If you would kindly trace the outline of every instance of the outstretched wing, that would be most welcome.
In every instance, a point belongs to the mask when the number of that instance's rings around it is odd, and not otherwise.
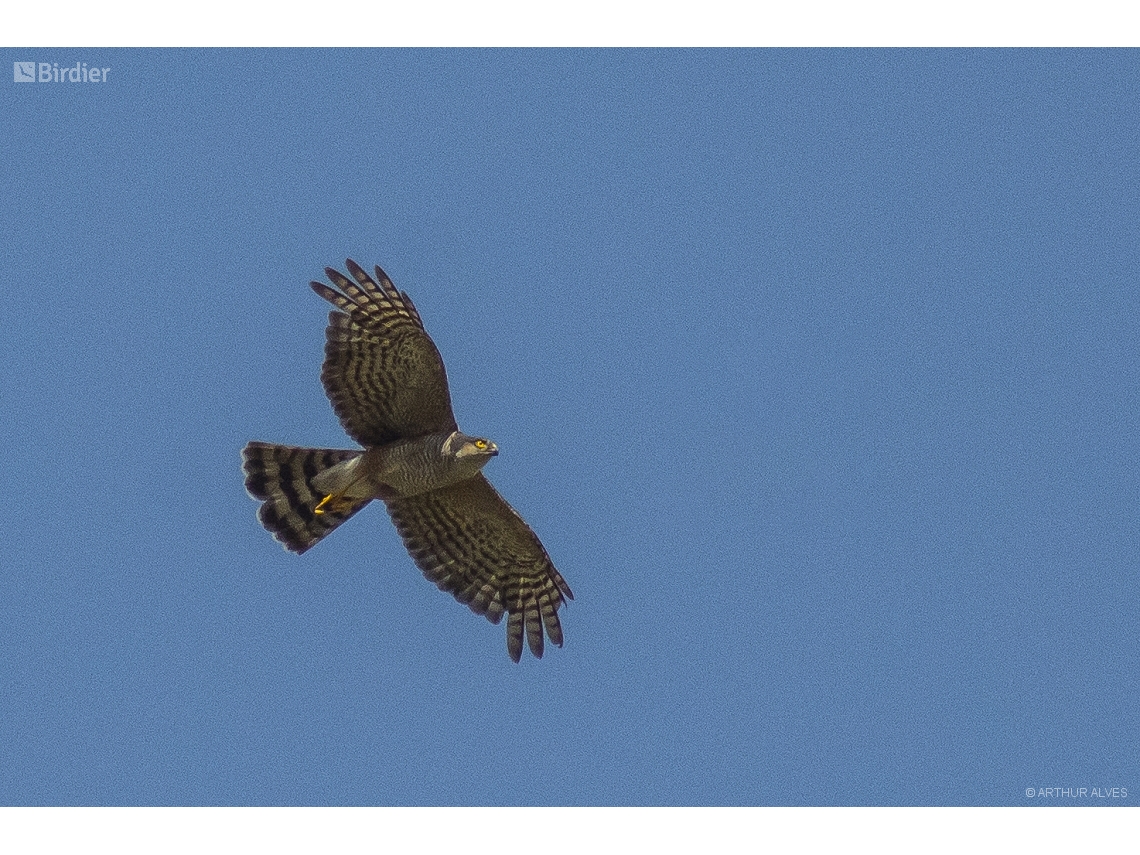
[[[529,648],[536,657],[542,657],[544,646],[543,628],[553,644],[561,646],[564,640],[557,612],[566,599],[574,599],[569,586],[554,567],[536,534],[481,474],[448,487],[415,496],[387,501],[388,511],[413,560],[429,580],[496,624],[507,612],[507,652],[516,663],[521,657],[524,627]]]
[[[345,262],[356,283],[329,267],[325,272],[338,291],[320,282],[311,282],[315,292],[341,310],[330,312],[321,380],[346,433],[364,446],[380,445],[400,439],[456,430],[443,361],[409,297],[396,289],[381,268],[376,266],[376,281],[351,259]]]

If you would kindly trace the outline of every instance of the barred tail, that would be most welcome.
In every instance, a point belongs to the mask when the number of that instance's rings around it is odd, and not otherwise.
[[[337,463],[359,456],[359,451],[300,448],[251,441],[242,451],[246,489],[253,498],[263,501],[257,515],[264,527],[289,550],[299,554],[305,552],[370,501],[366,498],[341,510],[328,505],[319,515],[314,510],[324,497],[324,493],[312,487],[312,481],[319,474]]]

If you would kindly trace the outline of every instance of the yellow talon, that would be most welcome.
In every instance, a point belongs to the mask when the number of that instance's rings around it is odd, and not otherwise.
[[[341,495],[335,494],[329,494],[324,497],[314,509],[314,513],[318,515],[322,515],[326,513],[340,513],[348,510],[353,506],[353,501]]]

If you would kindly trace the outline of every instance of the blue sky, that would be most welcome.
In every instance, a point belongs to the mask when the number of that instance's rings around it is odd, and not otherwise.
[[[983,805],[1134,803],[1140,791],[1138,580],[1140,63],[1131,51],[134,51],[41,48],[3,51],[9,60],[111,68],[105,83],[0,84],[5,131],[0,181],[5,513],[0,519],[0,804]],[[446,361],[459,425],[501,446],[486,474],[538,533],[577,597],[562,614],[567,646],[512,664],[503,634],[421,578],[380,506],[369,508],[301,558],[284,552],[259,525],[241,480],[239,450],[250,439],[350,448],[318,382],[327,307],[306,284],[347,257],[383,267],[414,300]],[[1087,795],[1026,797],[1028,788],[1087,788]]]

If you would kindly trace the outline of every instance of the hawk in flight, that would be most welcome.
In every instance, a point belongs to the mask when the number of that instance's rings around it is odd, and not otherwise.
[[[375,267],[375,280],[351,259],[346,263],[354,282],[330,267],[325,270],[334,287],[312,281],[313,291],[336,307],[330,314],[321,380],[344,429],[364,450],[325,450],[251,442],[242,451],[247,492],[262,502],[258,515],[262,524],[290,551],[302,554],[375,498],[382,500],[412,559],[429,580],[496,624],[507,614],[507,649],[512,661],[520,661],[524,633],[532,654],[542,657],[545,633],[556,646],[564,642],[557,610],[573,595],[536,535],[480,471],[498,451],[494,442],[460,432],[452,408],[443,361],[409,296],[397,290],[381,268]]]

